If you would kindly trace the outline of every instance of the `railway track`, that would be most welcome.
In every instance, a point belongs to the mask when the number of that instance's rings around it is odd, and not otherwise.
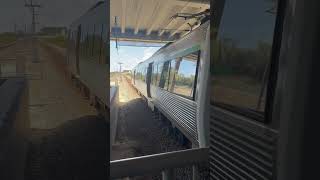
[[[153,112],[148,108],[142,97],[137,99],[135,98],[139,97],[138,92],[132,85],[131,82],[130,77],[123,75],[119,84],[120,86],[120,91],[127,91],[125,92],[119,92],[120,94],[132,96],[128,98],[128,104],[124,103],[120,108],[119,113],[121,114],[118,123],[118,128],[122,128],[122,134],[120,130],[117,135],[117,140],[121,139],[122,143],[126,143],[126,138],[129,145],[131,141],[139,142],[131,147],[134,151],[134,156],[139,156],[187,149],[191,148],[191,143],[181,141],[181,136],[173,129],[166,118],[157,111]],[[192,167],[187,167],[185,168],[178,168],[174,170],[176,180],[192,180]],[[200,179],[204,180],[208,179],[209,171],[205,165],[199,166],[200,174]],[[161,175],[159,173],[153,175],[130,178],[134,180],[144,180],[146,179],[161,180]],[[133,105],[127,105],[133,102],[129,99],[135,99]],[[143,109],[141,113],[136,109]],[[127,118],[133,116],[135,118]],[[129,157],[121,157],[125,159]],[[148,114],[151,114],[150,119]],[[142,117],[148,117],[145,119]]]

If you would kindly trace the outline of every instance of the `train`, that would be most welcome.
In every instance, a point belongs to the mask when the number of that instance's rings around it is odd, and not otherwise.
[[[168,118],[174,127],[178,130],[183,133],[183,135],[195,145],[199,145],[199,136],[201,136],[198,120],[201,118],[197,112],[202,108],[201,99],[200,95],[201,91],[206,85],[202,79],[205,76],[200,72],[204,72],[202,68],[209,67],[206,63],[210,62],[209,56],[205,53],[208,52],[210,38],[209,33],[209,21],[208,21],[178,41],[168,44],[160,49],[151,57],[147,60],[138,64],[132,71],[132,84],[147,100],[149,106],[152,110],[161,112],[164,117]],[[179,139],[183,141],[183,137]]]
[[[110,102],[109,97],[109,70],[110,62],[108,54],[109,54],[108,27],[109,28],[107,14],[108,10],[106,1],[99,1],[80,17],[71,24],[68,31],[67,44],[67,55],[66,62],[71,78],[81,89],[85,96],[89,98],[91,104],[96,107],[99,113],[107,117],[109,113],[109,106]]]
[[[180,39],[164,46],[148,59],[140,63],[132,70],[131,83],[144,98],[151,109],[167,120],[173,129],[177,130],[191,143],[193,148],[210,148],[211,179],[272,179],[276,176],[277,160],[277,146],[279,131],[279,120],[273,117],[273,105],[276,91],[277,75],[283,20],[282,8],[278,14],[278,9],[283,7],[283,2],[259,0],[255,1],[230,1],[218,1],[211,10],[212,18]]]

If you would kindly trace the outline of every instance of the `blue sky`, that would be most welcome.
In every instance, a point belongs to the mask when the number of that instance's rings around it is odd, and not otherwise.
[[[179,72],[179,73],[183,74],[188,77],[188,76],[195,75],[196,71],[196,64],[195,62],[187,61],[182,61],[180,65]]]
[[[110,41],[110,72],[119,71],[119,64],[117,63],[121,62],[123,63],[122,68],[122,70],[130,70],[135,67],[138,63],[147,59],[153,55],[160,47],[145,47],[125,46],[119,46],[118,51],[116,48],[116,44],[114,41]]]
[[[138,63],[143,61],[147,59],[153,55],[160,47],[147,47],[125,46],[119,46],[119,47],[118,51],[116,48],[116,44],[114,41],[110,41],[110,72],[119,71],[119,62],[122,62],[122,70],[130,70],[135,67]],[[193,62],[187,61],[183,61],[180,65],[180,67],[179,72],[185,74],[185,76],[189,76],[195,73],[195,68],[196,64]]]

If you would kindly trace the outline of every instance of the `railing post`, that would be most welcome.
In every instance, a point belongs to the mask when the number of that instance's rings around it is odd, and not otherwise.
[[[192,180],[198,180],[199,178],[199,174],[198,167],[196,164],[192,166]],[[196,145],[194,144],[191,145],[193,146],[191,147],[196,148]]]
[[[192,180],[198,180],[199,178],[199,173],[198,166],[197,165],[193,165],[192,168]]]
[[[170,169],[162,171],[162,180],[173,180],[174,178],[174,174],[173,169]]]

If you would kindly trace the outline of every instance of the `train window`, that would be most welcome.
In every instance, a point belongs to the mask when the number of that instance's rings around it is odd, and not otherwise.
[[[141,72],[142,76],[141,79],[144,83],[145,79],[145,71],[143,65],[141,68]]]
[[[141,80],[144,81],[144,76],[145,78],[144,71],[144,67],[142,65],[141,70]]]
[[[143,81],[144,81],[144,70],[142,66],[140,68],[140,80]]]
[[[139,78],[139,69],[137,67],[135,70],[135,80],[138,80]]]
[[[158,66],[157,79],[156,85],[159,86],[159,83],[161,78],[161,74],[163,67],[163,63],[159,63]]]
[[[221,6],[222,12],[217,18],[220,22],[215,29],[217,29],[217,34],[213,41],[214,44],[212,54],[213,59],[211,67],[211,103],[219,107],[257,119],[263,119],[265,110],[268,74],[270,65],[272,48],[273,36],[276,18],[277,0],[240,0],[225,0],[223,6]]]
[[[171,67],[171,61],[166,62],[168,63],[168,71],[165,83],[164,89],[169,90],[170,77]]]
[[[170,61],[168,61],[164,63],[162,67],[161,77],[160,78],[159,87],[161,88],[168,89],[168,81],[167,83],[169,76],[169,71],[170,65]]]
[[[139,70],[140,70],[140,80],[143,81],[143,70],[141,66]]]
[[[193,99],[194,90],[195,78],[196,76],[198,59],[200,51],[197,51],[193,53],[183,57],[180,57],[172,61],[171,64],[170,86],[169,91],[188,98]]]
[[[140,69],[141,68],[137,67],[137,80],[140,80]]]
[[[93,36],[93,43],[92,52],[92,56],[95,61],[97,61],[97,63],[102,64],[100,57],[101,53],[101,44],[102,46],[101,41],[102,37],[101,36],[103,28],[102,30],[101,26],[102,28],[102,24],[98,24],[100,25],[96,25],[92,26],[94,27],[92,38]]]
[[[82,32],[81,34],[80,47],[81,50],[80,53],[82,57],[84,54],[85,47],[84,44],[85,36],[85,32]]]
[[[153,67],[152,72],[152,84],[156,86],[157,84],[157,79],[158,69],[158,65],[153,63],[153,65],[152,69]]]
[[[143,81],[146,82],[147,74],[147,67],[146,66],[143,68],[144,72],[144,77]]]
[[[89,54],[89,34],[88,30],[89,32],[89,28],[87,31],[86,38],[86,43],[85,41],[86,47],[86,52],[85,50],[86,53],[87,58]]]
[[[95,29],[95,24],[93,24],[93,31],[91,36],[92,40],[91,54],[92,57],[94,57],[94,53],[95,43],[95,32],[96,34]]]
[[[99,44],[99,63],[102,64],[103,64],[103,60],[104,60],[103,56],[102,52],[103,54],[102,49],[104,48],[103,43],[103,23],[101,26],[101,29],[99,41],[100,41]]]

